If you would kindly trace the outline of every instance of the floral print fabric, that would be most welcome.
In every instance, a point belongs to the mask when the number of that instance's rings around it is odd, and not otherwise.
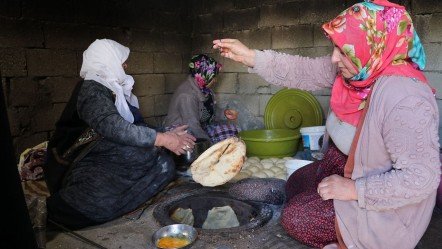
[[[222,68],[222,64],[218,63],[212,58],[203,54],[193,56],[189,64],[190,73],[196,80],[201,90],[205,89],[212,79],[214,79],[216,75],[220,72]]]
[[[331,107],[339,119],[356,126],[358,122],[367,96],[371,87],[378,77],[382,75],[397,75],[415,78],[428,84],[426,79],[421,71],[425,66],[426,60],[425,53],[419,38],[415,30],[410,16],[403,6],[397,5],[384,0],[378,0],[370,1],[366,0],[345,10],[333,20],[323,25],[323,29],[327,37],[333,41],[350,59],[359,73],[351,79],[344,79],[341,75],[337,76],[332,90]]]

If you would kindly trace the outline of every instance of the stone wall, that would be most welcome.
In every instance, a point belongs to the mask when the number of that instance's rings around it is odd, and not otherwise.
[[[82,53],[96,38],[110,38],[132,49],[128,62],[128,73],[133,75],[136,81],[135,92],[139,98],[143,116],[149,123],[156,124],[160,118],[167,113],[167,105],[174,88],[185,75],[187,61],[190,56],[192,28],[191,2],[171,0],[154,1],[136,0],[127,1],[105,0],[92,1],[78,0],[71,1],[43,0],[14,0],[0,2],[0,69],[2,85],[5,88],[9,119],[17,157],[23,150],[48,139],[68,99],[75,84],[80,80],[79,73],[82,61]]]
[[[211,47],[213,39],[230,37],[239,39],[251,48],[270,49],[307,56],[321,56],[331,52],[330,42],[323,36],[320,25],[357,1],[343,0],[164,0],[159,1],[133,0],[122,1],[112,0],[76,0],[67,2],[52,0],[12,0],[0,2],[0,65],[1,81],[6,93],[9,120],[17,156],[25,149],[48,139],[73,87],[79,79],[78,73],[81,65],[82,53],[92,41],[98,38],[108,38],[113,39],[131,48],[128,72],[137,80],[133,91],[139,97],[142,115],[150,124],[161,125],[172,93],[181,80],[187,75],[187,64],[192,54],[206,53],[221,61],[224,67],[215,89],[219,101],[238,100],[262,121],[267,101],[282,88],[270,85],[254,74],[249,74],[244,66],[221,58]],[[393,2],[404,4],[411,14],[426,50],[428,62],[425,73],[437,91],[439,104],[442,93],[442,25],[442,2],[435,0],[404,0]],[[329,91],[314,92],[325,114],[328,109]]]

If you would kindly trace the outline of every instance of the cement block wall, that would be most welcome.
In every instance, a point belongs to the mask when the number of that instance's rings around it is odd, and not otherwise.
[[[24,150],[48,139],[76,83],[80,80],[79,75],[83,52],[96,38],[109,38],[117,41],[131,49],[128,72],[136,79],[135,91],[142,106],[142,114],[149,123],[157,124],[157,120],[167,113],[167,105],[174,88],[185,75],[187,62],[190,56],[192,27],[192,2],[171,0],[153,1],[136,0],[130,1],[103,0],[93,1],[77,0],[65,2],[53,0],[12,0],[0,2],[0,65],[1,81],[6,93],[9,120],[17,157]]]
[[[83,52],[91,42],[98,38],[111,38],[131,48],[128,73],[134,76],[136,83],[133,91],[139,97],[142,115],[149,124],[160,125],[167,112],[167,108],[171,95],[179,83],[187,74],[187,63],[193,53],[208,53],[225,64],[215,89],[218,101],[237,99],[262,121],[267,102],[280,88],[269,84],[253,74],[249,74],[244,66],[221,58],[211,47],[213,39],[230,37],[239,39],[252,48],[261,49],[270,49],[307,56],[321,56],[330,53],[331,47],[320,28],[321,24],[337,15],[340,11],[358,1],[342,0],[165,0],[158,1],[134,0],[129,1],[79,0],[64,2],[53,0],[13,0],[0,2],[0,69],[2,86],[5,90],[10,124],[17,156],[24,150],[48,139],[79,76]],[[442,25],[442,2],[435,0],[402,0],[393,2],[404,4],[411,14],[426,50],[428,61],[425,74],[437,91],[438,104],[442,106]],[[328,109],[329,91],[313,92],[320,103],[325,114]]]

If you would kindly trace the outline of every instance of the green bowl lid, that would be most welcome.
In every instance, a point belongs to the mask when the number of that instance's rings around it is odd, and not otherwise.
[[[291,129],[299,132],[301,127],[316,126],[322,125],[323,119],[323,115],[321,107],[316,98],[310,93],[306,91],[297,89],[282,89],[270,98],[266,107],[264,115],[264,124],[266,129]]]

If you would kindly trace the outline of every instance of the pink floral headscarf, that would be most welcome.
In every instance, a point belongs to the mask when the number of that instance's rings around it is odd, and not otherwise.
[[[377,78],[382,75],[397,75],[415,78],[427,84],[427,80],[421,71],[425,68],[426,59],[422,45],[413,25],[411,18],[403,6],[397,5],[384,0],[366,0],[345,10],[333,20],[321,26],[325,33],[351,60],[359,73],[351,79],[344,79],[341,75],[337,76],[332,90],[331,107],[339,119],[356,126],[358,122],[368,94]]]
[[[192,76],[196,81],[200,89],[202,90],[203,94],[208,94],[206,93],[211,91],[207,88],[207,86],[211,81],[214,78],[218,75],[222,68],[222,64],[218,63],[215,59],[204,54],[200,54],[198,55],[194,55],[191,60],[189,64],[189,70]]]
[[[214,115],[215,109],[215,102],[212,90],[207,86],[220,72],[222,68],[222,64],[218,63],[215,59],[204,54],[200,54],[193,56],[189,64],[189,69],[190,73],[195,80],[201,92],[205,97],[204,106],[206,110],[207,115],[203,115],[203,118],[199,121],[203,124],[206,125],[211,122]]]

